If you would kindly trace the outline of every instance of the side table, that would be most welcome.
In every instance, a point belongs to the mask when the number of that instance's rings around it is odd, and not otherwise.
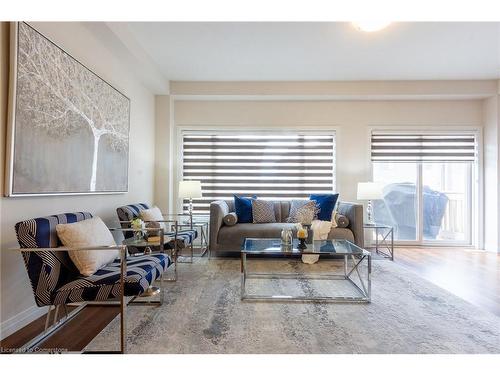
[[[208,231],[209,225],[208,221],[193,221],[192,226],[190,222],[184,223],[179,223],[178,225],[179,229],[187,228],[188,229],[196,229],[198,232],[200,241],[200,245],[197,249],[201,252],[196,256],[203,257],[208,251],[208,257],[210,258],[209,244],[208,239],[209,232]]]
[[[391,225],[378,224],[364,224],[363,227],[365,229],[375,229],[375,247],[376,253],[381,255],[394,261],[394,229]],[[378,237],[380,233],[380,238]]]

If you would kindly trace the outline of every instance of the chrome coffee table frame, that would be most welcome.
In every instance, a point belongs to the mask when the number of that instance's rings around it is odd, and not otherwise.
[[[295,240],[291,249],[283,249],[279,247],[280,239],[268,239],[246,238],[241,253],[241,301],[270,301],[293,302],[319,302],[342,303],[371,303],[371,274],[372,268],[371,257],[371,253],[358,247],[346,240],[337,240],[315,241],[313,246],[319,248],[321,243],[330,241],[333,246],[338,245],[345,248],[345,245],[356,251],[348,252],[321,251],[320,249],[314,249],[298,250],[297,247],[298,242]],[[248,272],[247,255],[275,256],[278,255],[290,256],[311,255],[342,255],[343,263],[343,274],[309,274],[287,273],[266,273]],[[262,294],[252,294],[247,292],[246,284],[248,279],[266,279],[270,280],[279,279],[297,279],[344,280],[350,284],[357,295],[349,296],[314,296]],[[262,249],[246,249],[249,242],[256,243],[262,241]],[[359,267],[363,262],[367,262],[367,271],[364,279]],[[272,246],[265,246],[271,242],[274,242]],[[352,278],[357,275],[356,279]]]

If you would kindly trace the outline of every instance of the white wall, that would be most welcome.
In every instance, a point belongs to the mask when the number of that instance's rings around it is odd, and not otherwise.
[[[109,195],[19,198],[0,197],[1,257],[1,299],[0,318],[2,326],[2,337],[9,334],[18,324],[26,323],[41,313],[39,308],[35,308],[31,290],[20,254],[7,249],[18,246],[15,236],[14,224],[21,220],[56,213],[78,211],[89,211],[102,217],[107,224],[116,226],[115,209],[121,205],[140,201],[152,202],[154,191],[154,167],[155,105],[154,96],[130,71],[121,58],[113,54],[96,34],[89,29],[87,25],[79,23],[29,23],[54,41],[80,61],[129,97],[131,101],[130,153],[129,176],[129,194]],[[1,71],[0,77],[1,139],[2,148],[5,141],[6,119],[5,115],[7,86],[6,78],[7,62],[6,55],[8,51],[7,41],[8,25],[2,22],[0,29]],[[0,158],[3,178],[4,151],[2,150]]]
[[[495,230],[498,226],[498,185],[494,183],[498,181],[498,145],[497,141],[498,135],[498,120],[497,116],[498,112],[498,100],[495,96],[485,100],[484,105],[484,198],[487,203],[485,206],[485,219],[484,223],[485,239],[485,249],[491,249],[497,247],[498,235]]]
[[[500,192],[499,188],[500,168],[500,95],[496,95],[490,98],[484,100],[484,192],[485,208],[484,217],[485,249],[491,251],[496,251],[500,252]]]
[[[156,136],[155,140],[156,144],[155,149],[155,192],[154,199],[155,203],[161,210],[164,213],[168,212],[169,208],[168,194],[170,179],[170,164],[171,160],[170,151],[170,117],[171,113],[170,108],[170,97],[167,95],[158,95],[155,99],[155,116]]]
[[[478,100],[444,101],[235,101],[175,101],[174,112],[175,126],[203,126],[209,128],[215,126],[234,126],[247,129],[252,127],[269,128],[276,128],[294,126],[305,127],[331,126],[337,128],[337,188],[344,200],[355,200],[357,182],[371,180],[369,157],[369,128],[375,126],[389,126],[418,127],[423,126],[433,128],[440,126],[451,127],[471,126],[482,127],[482,102]]]

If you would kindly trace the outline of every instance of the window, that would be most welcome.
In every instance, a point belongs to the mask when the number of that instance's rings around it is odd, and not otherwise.
[[[476,135],[469,133],[423,133],[419,134],[372,132],[371,151],[373,166],[373,180],[384,184],[384,199],[374,203],[374,211],[375,221],[395,226],[395,238],[400,241],[471,244],[472,236],[474,176],[474,166],[477,161]]]
[[[210,201],[233,198],[233,194],[256,195],[260,198],[274,200],[307,198],[312,193],[327,193],[335,190],[335,132],[323,133],[306,132],[266,133],[210,132],[183,132],[183,146],[182,179],[187,180],[201,180],[203,198],[192,201],[194,213],[208,213]],[[187,210],[188,201],[184,201],[183,210]]]

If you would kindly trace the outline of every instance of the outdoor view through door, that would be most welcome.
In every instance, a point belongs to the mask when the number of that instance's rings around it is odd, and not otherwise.
[[[260,198],[274,200],[308,198],[311,193],[330,193],[335,190],[335,132],[324,133],[287,131],[282,133],[274,132],[255,132],[251,133],[229,132],[185,131],[183,135],[183,146],[182,179],[187,180],[201,180],[203,198],[193,201],[194,213],[205,214],[209,212],[210,201],[225,199],[232,199],[234,194],[249,196],[255,194]],[[187,200],[182,209],[187,210]]]
[[[399,241],[472,244],[472,226],[474,214],[475,166],[477,159],[476,136],[471,133],[426,133],[420,134],[373,132],[371,140],[371,157],[373,164],[373,180],[384,184],[383,199],[374,203],[374,215],[377,222],[392,225],[395,229],[395,239]]]

